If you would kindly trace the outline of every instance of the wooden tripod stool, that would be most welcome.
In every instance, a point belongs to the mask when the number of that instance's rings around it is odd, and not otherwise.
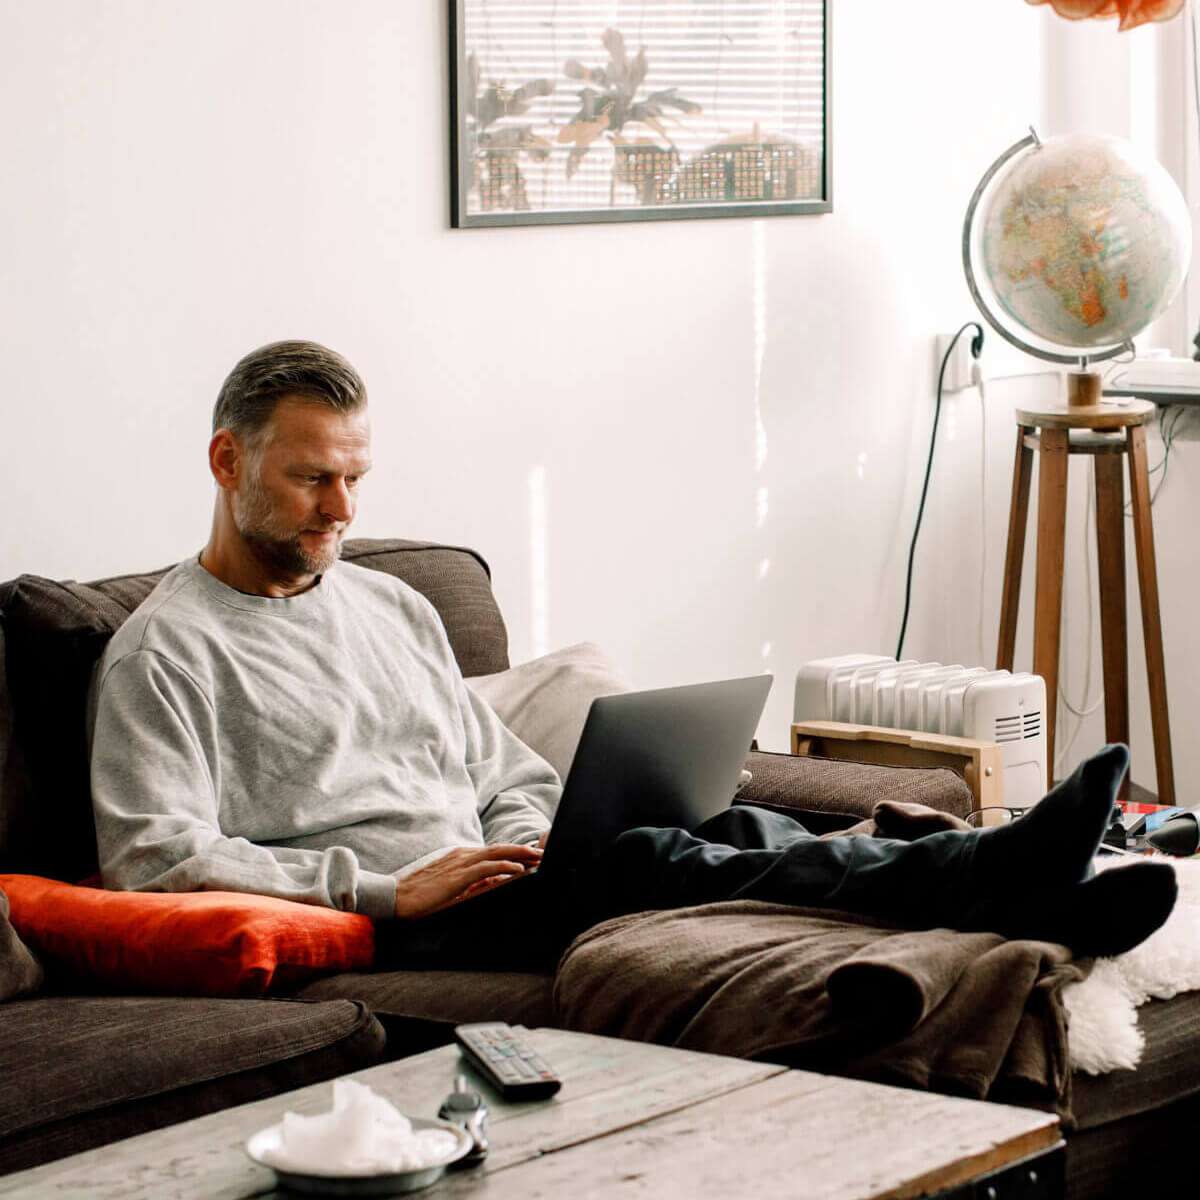
[[[1096,485],[1096,520],[1106,740],[1129,742],[1124,506],[1121,456],[1127,454],[1159,804],[1175,804],[1165,671],[1144,428],[1154,416],[1154,404],[1136,399],[1119,406],[1101,404],[1100,377],[1092,373],[1068,375],[1068,404],[1017,410],[1016,454],[998,639],[997,668],[1013,670],[1021,575],[1034,451],[1040,453],[1033,670],[1045,680],[1048,766],[1053,781],[1065,545],[1068,461],[1071,455],[1093,455]],[[1127,777],[1121,797],[1129,795]]]

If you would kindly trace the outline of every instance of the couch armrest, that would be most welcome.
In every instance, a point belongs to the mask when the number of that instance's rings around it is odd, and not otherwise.
[[[797,817],[815,833],[823,833],[849,822],[832,819],[839,815],[860,819],[869,818],[876,804],[883,799],[921,804],[962,817],[975,806],[973,794],[961,775],[944,766],[893,766],[757,751],[751,752],[744,765],[753,777],[738,793],[738,802],[797,812]],[[812,819],[814,814],[820,814],[821,820]]]
[[[890,766],[947,768],[962,777],[972,795],[972,808],[1003,805],[1003,764],[1000,746],[996,743],[938,734],[829,721],[811,721],[792,724],[792,754]]]

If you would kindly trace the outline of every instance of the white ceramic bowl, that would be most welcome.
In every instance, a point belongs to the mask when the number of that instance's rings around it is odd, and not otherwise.
[[[446,1167],[464,1157],[472,1147],[471,1138],[462,1127],[447,1121],[414,1117],[409,1117],[413,1130],[438,1129],[454,1134],[458,1143],[449,1157],[436,1165],[407,1171],[366,1174],[349,1174],[333,1171],[321,1174],[291,1172],[273,1165],[262,1156],[279,1149],[282,1141],[282,1125],[278,1124],[260,1130],[247,1141],[244,1149],[254,1161],[274,1171],[282,1188],[295,1193],[323,1196],[386,1196],[415,1191],[428,1186],[441,1177]]]

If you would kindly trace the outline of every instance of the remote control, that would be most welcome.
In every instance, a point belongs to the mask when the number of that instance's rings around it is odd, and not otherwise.
[[[561,1081],[536,1053],[527,1039],[514,1028],[503,1022],[486,1022],[455,1026],[455,1038],[470,1062],[507,1100],[532,1100],[548,1098],[561,1088]]]

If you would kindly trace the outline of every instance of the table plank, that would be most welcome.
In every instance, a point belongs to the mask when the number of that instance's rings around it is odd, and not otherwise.
[[[510,1104],[472,1075],[489,1102],[492,1150],[487,1169],[493,1173],[784,1073],[784,1067],[550,1029],[527,1030],[531,1043],[564,1080],[563,1090],[549,1102]],[[199,1200],[238,1200],[272,1191],[274,1173],[253,1163],[242,1150],[246,1137],[292,1111],[310,1115],[331,1107],[331,1083],[322,1083],[171,1126],[0,1179],[0,1196],[8,1200],[118,1200]],[[408,1114],[433,1116],[463,1065],[456,1047],[449,1046],[350,1074],[350,1078],[366,1083]]]
[[[728,1196],[801,1196],[818,1200],[907,1200],[956,1185],[1059,1144],[1058,1120],[1042,1113],[800,1072],[790,1072],[591,1141],[563,1154],[553,1154],[497,1172],[489,1169],[477,1180],[451,1175],[439,1187],[439,1196],[534,1200],[640,1197],[652,1196],[659,1200],[725,1200]]]

